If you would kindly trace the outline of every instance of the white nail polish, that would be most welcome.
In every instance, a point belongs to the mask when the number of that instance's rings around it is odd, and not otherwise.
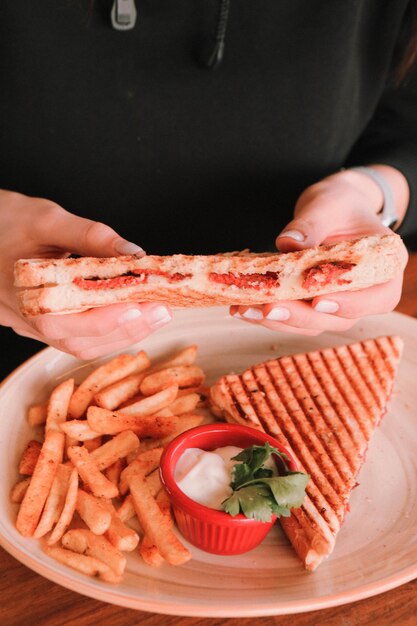
[[[118,239],[114,244],[114,248],[118,254],[125,255],[134,255],[140,257],[146,254],[143,249],[139,246],[131,242],[127,241],[123,239]]]
[[[248,308],[242,315],[243,318],[251,320],[259,320],[263,319],[263,314],[261,310],[254,308]]]
[[[314,306],[314,310],[321,313],[334,313],[338,311],[339,309],[339,305],[337,302],[326,300],[321,300]]]
[[[134,321],[142,317],[142,314],[140,310],[136,308],[131,308],[124,312],[119,318],[119,323],[122,324],[128,323],[132,321]]]
[[[285,321],[289,319],[290,317],[290,311],[287,309],[283,307],[273,307],[266,316],[265,319],[272,321]]]
[[[302,242],[305,240],[305,236],[300,232],[295,230],[289,230],[281,233],[278,237],[279,238],[285,237],[290,238],[298,242]]]
[[[169,312],[165,307],[161,305],[149,310],[147,314],[147,321],[152,328],[155,328],[166,324],[171,321],[171,316]]]

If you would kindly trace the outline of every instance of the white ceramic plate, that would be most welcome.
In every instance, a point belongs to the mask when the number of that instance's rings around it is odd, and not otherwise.
[[[157,570],[147,567],[137,555],[129,554],[127,572],[121,585],[113,586],[83,576],[55,562],[43,554],[37,541],[21,537],[14,528],[16,506],[9,503],[9,490],[18,477],[16,467],[21,452],[32,433],[25,420],[26,409],[32,403],[42,401],[53,387],[71,372],[82,379],[95,364],[83,365],[75,359],[48,347],[17,369],[0,387],[0,544],[25,565],[58,584],[93,598],[127,607],[167,614],[210,617],[262,616],[295,613],[339,605],[381,593],[417,577],[417,357],[417,320],[398,314],[372,318],[358,324],[350,331],[336,335],[326,334],[314,338],[278,334],[232,319],[223,308],[176,312],[174,322],[139,345],[155,358],[191,343],[199,343],[199,364],[206,370],[209,384],[224,372],[239,371],[252,364],[279,355],[336,345],[383,334],[398,333],[405,339],[405,350],[394,395],[389,410],[371,443],[367,460],[351,498],[351,510],[338,537],[334,554],[313,573],[306,573],[279,528],[275,528],[260,547],[249,553],[236,557],[222,557],[206,554],[190,546],[194,558],[183,567],[163,566]]]

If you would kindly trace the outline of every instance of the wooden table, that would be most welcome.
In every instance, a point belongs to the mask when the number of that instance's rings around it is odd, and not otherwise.
[[[45,579],[29,570],[0,548],[0,623],[4,626],[57,626],[61,625],[76,626],[132,626],[138,624],[145,626],[224,626],[282,626],[370,626],[414,626],[417,622],[417,579],[386,593],[361,601],[335,608],[295,615],[259,618],[211,619],[177,617],[140,612],[103,603],[69,591]],[[411,255],[405,275],[405,281],[402,299],[397,310],[404,313],[417,317],[417,251]]]

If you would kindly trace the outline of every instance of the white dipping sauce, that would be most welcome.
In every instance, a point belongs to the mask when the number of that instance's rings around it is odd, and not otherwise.
[[[232,446],[225,446],[208,452],[198,448],[188,448],[181,456],[176,465],[174,478],[179,488],[191,499],[210,508],[220,510],[222,502],[232,494],[232,490],[230,486],[232,479],[231,475],[233,466],[239,462],[231,459],[241,452],[243,448]],[[273,473],[277,475],[277,469],[275,463],[271,457],[263,466],[272,469]]]
[[[222,502],[232,494],[230,484],[232,480],[231,475],[232,468],[238,461],[230,460],[244,449],[233,446],[226,446],[212,451],[207,451],[197,448],[188,448],[181,456],[176,465],[174,476],[178,486],[189,498],[201,504],[220,511]]]

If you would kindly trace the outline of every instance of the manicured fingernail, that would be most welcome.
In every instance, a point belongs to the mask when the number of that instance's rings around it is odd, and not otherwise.
[[[253,320],[259,320],[263,319],[263,314],[261,310],[260,309],[252,308],[248,308],[242,315],[243,318]]]
[[[140,257],[146,254],[144,250],[139,246],[131,242],[127,241],[123,239],[118,239],[114,244],[114,248],[116,252],[122,255],[134,255]]]
[[[138,319],[143,316],[139,308],[131,308],[124,312],[119,318],[119,323],[121,324],[125,324]]]
[[[273,307],[266,316],[265,319],[272,321],[284,321],[289,319],[290,317],[290,311],[287,309],[283,307]]]
[[[147,314],[147,320],[149,324],[153,328],[157,328],[166,324],[171,321],[171,315],[167,308],[161,305],[156,307],[149,310]]]
[[[338,311],[339,309],[339,305],[337,302],[326,300],[321,300],[314,306],[314,310],[318,312],[325,313],[334,313]]]
[[[305,240],[305,236],[300,232],[295,230],[287,230],[289,231],[284,231],[277,237],[280,238],[285,237],[293,239],[298,242],[301,242]]]

